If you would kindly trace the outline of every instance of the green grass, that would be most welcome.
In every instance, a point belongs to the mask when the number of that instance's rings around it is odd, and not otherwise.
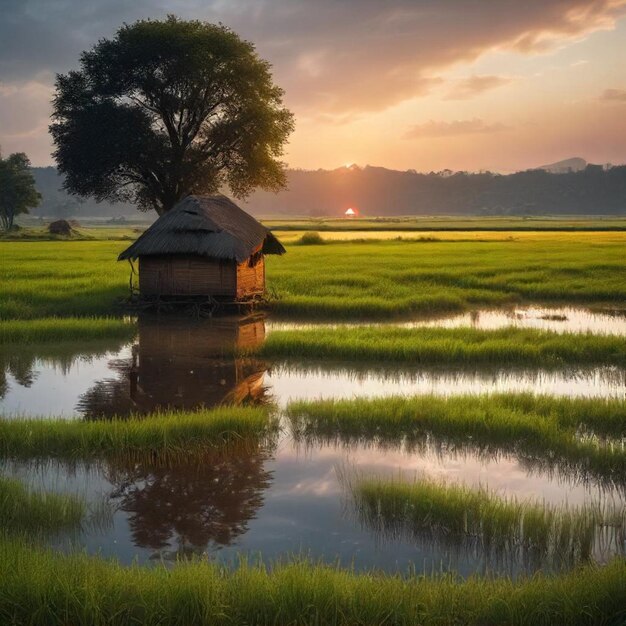
[[[339,444],[371,444],[383,446],[418,448],[425,446],[441,446],[446,454],[471,452],[489,459],[501,454],[514,455],[525,465],[540,471],[557,471],[572,480],[597,481],[606,486],[626,487],[626,450],[623,443],[625,402],[620,400],[595,400],[554,398],[512,394],[500,395],[439,397],[435,396],[389,397],[368,399],[300,401],[290,403],[287,408],[293,435],[297,441]],[[585,436],[580,435],[584,430],[590,432]]]
[[[619,232],[561,233],[520,233],[525,236],[515,240],[438,242],[385,241],[369,243],[335,243],[331,245],[289,246],[287,256],[267,258],[268,289],[279,296],[272,305],[277,314],[302,318],[354,319],[387,319],[458,311],[484,306],[497,306],[522,302],[609,303],[613,305],[626,302],[626,256],[624,252],[626,234]],[[2,297],[0,304],[0,319],[59,316],[107,316],[121,311],[116,302],[128,294],[129,265],[115,260],[126,244],[118,241],[50,241],[20,242],[4,241],[0,243]]]
[[[168,462],[211,451],[220,446],[239,443],[248,439],[269,434],[275,425],[267,410],[261,408],[221,407],[216,409],[193,412],[162,413],[142,417],[134,416],[127,418],[96,421],[86,421],[66,419],[40,419],[8,418],[0,419],[0,456],[20,459],[55,458],[69,460],[79,459],[86,460],[110,457],[118,457],[146,459],[156,462]]]
[[[132,227],[128,226],[84,226],[72,227],[72,233],[68,236],[51,234],[46,226],[23,226],[18,229],[9,231],[0,231],[0,240],[21,242],[30,241],[91,241],[96,240],[119,241],[131,241],[135,239],[147,228],[148,224],[143,224]]]
[[[20,481],[6,478],[0,476],[0,525],[5,532],[37,534],[49,534],[80,527],[86,515],[86,506],[83,500],[72,495],[48,493],[28,490]]]
[[[386,397],[382,398],[358,398],[347,400],[296,401],[289,404],[287,410],[298,433],[306,435],[309,428],[314,433],[351,433],[358,437],[409,435],[413,430],[430,429],[452,433],[459,428],[466,434],[497,433],[504,439],[534,438],[540,439],[553,432],[566,431],[572,434],[582,430],[601,436],[619,439],[626,436],[626,400],[597,398],[573,398],[537,395],[529,393],[507,393],[503,394],[464,395],[446,397],[431,395]]]
[[[626,218],[615,216],[608,216],[595,218],[566,216],[562,217],[499,217],[447,216],[406,216],[402,217],[327,218],[309,218],[305,217],[284,219],[274,218],[261,220],[268,228],[278,231],[305,230],[340,231],[367,231],[371,230],[386,231],[402,230],[431,231],[524,231],[528,230],[551,231],[589,231],[626,230]]]
[[[623,252],[626,241],[623,233],[556,233],[549,237],[543,235],[508,241],[454,242],[412,242],[382,241],[370,243],[339,243],[321,246],[288,246],[287,256],[267,259],[268,284],[280,297],[273,307],[279,315],[307,318],[360,320],[397,318],[455,312],[482,306],[498,306],[520,302],[621,303],[626,302],[626,256]]]
[[[519,561],[569,566],[589,560],[599,548],[609,554],[613,551],[621,554],[626,545],[626,510],[622,507],[596,504],[579,507],[557,507],[531,501],[501,497],[484,488],[472,489],[463,485],[448,484],[423,477],[410,482],[403,479],[364,475],[349,469],[340,473],[340,479],[349,493],[359,521],[376,532],[392,538],[409,537],[429,543],[434,542],[467,550],[479,549],[486,558],[506,558],[508,562]]]
[[[36,343],[111,340],[131,340],[136,333],[136,326],[125,319],[107,318],[42,318],[31,320],[0,320],[0,345],[13,344],[32,344]]]
[[[537,626],[620,625],[625,617],[626,562],[617,559],[602,568],[587,566],[561,576],[539,575],[516,582],[505,579],[471,579],[462,583],[452,577],[433,579],[369,574],[357,575],[349,571],[302,562],[277,565],[271,569],[243,564],[232,572],[210,562],[179,563],[175,569],[156,564],[153,568],[130,567],[80,554],[63,556],[44,549],[34,549],[19,539],[0,539],[0,562],[13,564],[0,576],[0,620],[6,624],[112,626],[172,624],[202,626],[246,624],[265,625],[346,625],[378,626],[384,624],[399,626],[432,625],[501,626],[528,625]]]
[[[265,343],[258,348],[258,353],[265,357],[288,359],[292,358],[325,359],[366,362],[398,362],[423,366],[440,365],[509,365],[558,366],[566,364],[601,364],[626,365],[626,342],[619,336],[565,333],[561,334],[533,329],[507,328],[496,330],[485,330],[470,328],[401,328],[390,326],[362,327],[275,331],[271,333]]]

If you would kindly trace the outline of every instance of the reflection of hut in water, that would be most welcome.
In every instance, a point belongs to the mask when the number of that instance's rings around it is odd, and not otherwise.
[[[265,277],[264,254],[283,254],[285,249],[269,230],[223,195],[209,196],[189,196],[163,215],[128,248],[119,255],[119,259],[139,260],[139,290],[142,297],[191,297],[201,296],[230,301],[239,301],[265,293]]]
[[[256,404],[264,402],[265,390],[262,379],[267,366],[255,359],[237,356],[236,352],[252,348],[263,342],[265,335],[264,316],[256,315],[243,318],[192,319],[167,316],[141,316],[138,321],[138,339],[132,350],[132,358],[112,361],[109,366],[116,372],[118,377],[100,381],[81,397],[78,409],[87,417],[110,416],[173,409],[184,410],[228,404]]]

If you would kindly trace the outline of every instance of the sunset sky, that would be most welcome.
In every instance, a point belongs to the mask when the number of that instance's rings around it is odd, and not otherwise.
[[[286,90],[285,102],[295,112],[297,125],[284,158],[291,168],[332,168],[351,163],[423,171],[447,169],[514,171],[576,156],[598,163],[626,163],[626,0],[314,0],[0,0],[0,143],[3,153],[26,151],[35,165],[52,165],[50,139],[47,132],[54,74],[76,67],[79,54],[102,37],[110,37],[121,24],[141,18],[163,18],[167,13],[224,23],[255,44],[261,56],[273,63],[276,82]]]

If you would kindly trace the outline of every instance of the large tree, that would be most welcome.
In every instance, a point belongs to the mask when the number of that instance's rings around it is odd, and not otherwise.
[[[284,144],[293,127],[293,116],[282,104],[282,90],[273,83],[269,64],[258,56],[252,45],[224,26],[195,21],[184,21],[171,16],[165,21],[143,20],[121,28],[112,40],[104,39],[80,56],[80,70],[57,76],[53,120],[50,128],[56,148],[54,154],[68,191],[100,200],[135,202],[142,211],[154,209],[160,214],[166,212],[180,199],[191,193],[212,193],[227,185],[235,197],[245,197],[256,187],[278,191],[285,183],[284,165],[280,160]]]
[[[5,230],[9,230],[13,228],[15,217],[20,214],[27,213],[29,209],[38,206],[42,196],[36,190],[30,162],[26,154],[22,153],[14,153],[3,159],[0,154],[0,222]]]

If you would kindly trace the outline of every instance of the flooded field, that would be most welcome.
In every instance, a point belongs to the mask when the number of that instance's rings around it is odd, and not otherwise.
[[[626,309],[612,309],[602,308],[595,310],[568,306],[554,307],[542,307],[528,306],[505,309],[477,310],[461,314],[414,320],[397,323],[397,326],[408,328],[433,327],[438,328],[473,328],[485,330],[493,330],[510,327],[519,328],[530,328],[560,333],[587,333],[626,336]],[[270,320],[267,324],[268,331],[313,328],[321,326],[333,327],[333,324],[304,323]],[[356,323],[351,325],[374,325],[370,322],[360,324]],[[351,326],[347,323],[340,326]]]
[[[462,446],[434,436],[409,444],[400,437],[397,442],[322,440],[297,436],[284,409],[292,400],[433,394],[442,396],[522,391],[569,397],[626,398],[626,371],[616,367],[553,369],[417,369],[321,362],[275,363],[234,354],[261,344],[267,333],[287,325],[254,315],[244,319],[184,320],[141,316],[137,322],[137,336],[131,343],[105,342],[15,346],[3,354],[0,409],[7,419],[13,416],[60,416],[90,420],[170,409],[190,409],[223,405],[277,405],[281,427],[276,435],[197,462],[156,465],[109,459],[68,464],[57,460],[38,463],[3,462],[3,474],[22,478],[29,486],[82,495],[95,507],[105,502],[111,513],[106,522],[54,540],[59,546],[83,546],[90,552],[114,556],[125,562],[167,560],[199,553],[230,565],[244,555],[269,562],[296,554],[363,570],[436,572],[440,571],[505,573],[515,576],[524,571],[563,569],[574,564],[545,558],[529,559],[514,549],[498,555],[479,547],[382,531],[360,518],[340,477],[349,469],[392,477],[423,475],[473,487],[485,486],[502,496],[560,506],[625,507],[626,483],[575,464],[565,464],[517,450],[474,445],[470,437]],[[562,331],[626,334],[625,317],[573,308],[548,309],[528,308],[505,312],[487,311],[442,320],[410,323],[495,328],[518,325]],[[626,551],[624,536],[604,530],[590,540],[590,557],[600,563]]]

